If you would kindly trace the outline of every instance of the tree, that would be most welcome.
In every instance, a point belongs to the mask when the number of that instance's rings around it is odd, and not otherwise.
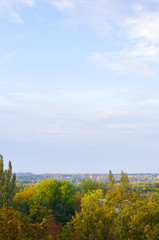
[[[3,160],[3,156],[1,154],[0,157],[0,208],[2,207],[4,203],[11,205],[15,191],[15,187],[16,175],[14,174],[12,174],[12,166],[11,161],[9,161],[8,168],[8,170],[4,170]]]
[[[47,180],[45,179],[35,186],[35,193],[32,197],[32,200],[38,202],[49,209],[53,210],[56,218],[58,222],[65,223],[70,220],[72,216],[75,212],[75,203],[76,191],[76,187],[68,181],[64,180],[62,181],[58,181],[54,179],[52,180]]]
[[[57,236],[61,233],[62,228],[62,224],[61,223],[57,223],[55,217],[52,215],[48,220],[48,233],[52,238],[50,239],[55,240],[57,240]]]
[[[131,193],[131,196],[128,196],[129,199],[132,199],[132,203],[131,201],[123,201],[120,206],[120,210],[116,218],[115,217],[114,225],[115,229],[114,230],[116,238],[115,239],[123,240],[128,239],[132,240],[136,239],[140,240],[144,239],[147,240],[158,240],[159,238],[159,202],[158,200],[154,201],[143,200],[137,193]]]
[[[108,229],[107,228],[107,219],[105,216],[104,212],[104,208],[103,195],[102,190],[97,190],[93,192],[88,194],[85,194],[81,201],[81,210],[80,212],[76,212],[76,214],[72,221],[74,230],[76,235],[82,240],[104,240],[108,239],[107,236]]]
[[[29,200],[35,193],[35,187],[30,187],[25,189],[23,190],[22,190],[19,192],[15,194],[14,199],[17,203],[19,203],[25,200]]]
[[[126,172],[125,174],[122,170],[121,172],[120,180],[121,182],[121,187],[126,190],[128,190],[130,187],[130,181],[128,176]]]
[[[14,211],[12,207],[7,206],[5,203],[2,209],[0,209],[0,239],[16,240],[20,240],[22,239],[20,233],[20,220],[21,214],[19,212],[15,211]]]
[[[48,180],[44,179],[39,183],[35,185],[35,193],[32,198],[34,202],[35,201],[36,201],[46,206],[50,209],[54,209],[54,206],[60,202],[61,198],[62,198],[60,189],[61,185],[61,182],[54,179]]]
[[[75,199],[75,210],[78,212],[80,212],[81,208],[81,204],[82,194],[79,192],[78,192]]]
[[[71,222],[67,222],[67,224],[62,228],[62,232],[61,233],[58,237],[58,240],[75,240],[76,239],[75,236],[72,223]]]
[[[115,183],[115,179],[113,175],[111,170],[109,170],[109,173],[108,178],[110,185],[111,190],[112,189]]]
[[[57,224],[56,221],[55,217],[52,215],[52,211],[47,209],[46,207],[42,206],[36,202],[35,202],[31,205],[30,206],[29,213],[27,216],[26,214],[22,216],[21,221],[21,234],[22,238],[20,239],[32,240],[30,239],[34,239],[45,240],[43,239],[55,240],[57,235],[61,233],[61,228],[62,228],[61,224]]]
[[[103,194],[107,194],[106,193],[108,189],[108,187],[106,181],[100,181],[102,182],[95,180],[91,180],[93,179],[89,178],[86,180],[82,179],[81,183],[79,184],[77,188],[80,192],[80,193],[85,194],[89,192],[94,191],[98,189],[102,189],[103,193]]]

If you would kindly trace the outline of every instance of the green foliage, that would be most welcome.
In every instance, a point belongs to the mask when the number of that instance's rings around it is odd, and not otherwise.
[[[74,240],[75,238],[74,237],[74,233],[73,226],[71,222],[67,222],[67,223],[63,228],[61,233],[58,237],[58,240]]]
[[[141,191],[143,193],[147,193],[154,192],[159,194],[159,182],[145,182],[138,181],[134,182],[131,182],[130,185],[131,189],[136,192]]]
[[[115,183],[116,182],[111,170],[109,170],[109,173],[108,178],[110,185],[110,187],[112,190]]]
[[[3,160],[3,156],[1,154],[0,156],[0,208],[2,207],[4,203],[6,203],[10,205],[12,204],[13,198],[15,191],[15,187],[16,175],[14,174],[12,174],[12,165],[10,161],[9,162],[8,166],[8,170],[4,170]]]
[[[48,180],[44,179],[43,181],[35,186],[36,191],[32,198],[33,201],[36,201],[45,206],[49,209],[53,210],[56,218],[59,222],[65,223],[70,220],[75,211],[75,203],[76,191],[76,187],[68,181],[64,180],[62,182],[55,180]]]
[[[41,221],[45,218],[49,218],[50,217],[52,213],[51,210],[47,210],[46,207],[41,206],[41,205],[36,202],[34,202],[34,203],[30,205],[29,213],[28,218],[30,222],[35,223],[40,222],[38,223],[43,222]]]
[[[121,171],[120,182],[121,182],[121,186],[123,189],[127,189],[127,191],[130,187],[130,183],[129,178],[126,172],[125,174],[123,171]]]
[[[19,190],[23,190],[24,189],[24,185],[22,181],[18,181],[16,184],[16,185]]]
[[[62,183],[56,180],[48,180],[44,179],[39,183],[35,185],[36,193],[33,197],[33,200],[35,200],[43,204],[47,205],[48,208],[53,209],[55,205],[59,203],[59,199],[63,198],[62,197],[60,189]]]
[[[104,194],[108,191],[108,187],[107,183],[103,181],[103,182],[98,181],[94,180],[93,180],[90,178],[89,178],[86,180],[83,179],[81,183],[78,186],[77,184],[77,188],[82,194],[86,194],[86,193],[100,189],[102,190]]]

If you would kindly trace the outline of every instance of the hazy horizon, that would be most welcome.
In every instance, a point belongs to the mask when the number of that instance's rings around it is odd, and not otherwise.
[[[56,172],[58,173],[44,172],[39,173],[29,172],[15,172],[15,174],[28,174],[43,175],[48,174],[48,175],[50,174],[57,175],[55,174],[59,175],[57,174],[61,175],[59,174],[68,175],[99,175],[97,174],[102,175],[109,175],[109,170],[108,172],[98,173],[93,172],[91,173],[81,173],[75,172],[77,173],[73,173],[65,172],[67,173],[58,172],[60,173]],[[159,171],[158,173],[156,172],[152,173],[154,172],[137,173],[137,172],[135,173],[129,172],[126,174],[131,175],[152,175],[150,174],[155,175],[155,174],[159,175]],[[121,171],[117,173],[113,173],[113,175],[121,175]]]

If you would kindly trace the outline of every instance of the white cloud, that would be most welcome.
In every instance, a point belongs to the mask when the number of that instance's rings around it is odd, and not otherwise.
[[[65,12],[65,17],[65,22],[76,24],[82,24],[93,28],[97,33],[111,35],[115,38],[117,43],[116,48],[120,50],[108,52],[104,52],[104,45],[102,53],[95,52],[90,57],[113,70],[121,72],[121,73],[134,72],[149,74],[153,72],[153,65],[159,64],[158,54],[159,52],[159,1],[153,0],[149,0],[145,1],[141,0],[128,1],[122,0],[119,1],[115,0],[43,0],[4,0],[0,2],[0,15],[7,15],[15,21],[20,22],[24,22],[20,15],[20,7],[31,7],[35,4],[40,4],[42,2],[49,3],[60,11]]]
[[[124,37],[120,51],[108,52],[99,53],[95,52],[91,54],[90,58],[112,69],[121,73],[136,72],[144,74],[149,74],[153,73],[153,66],[156,67],[159,63],[159,3],[155,10],[149,9],[145,1],[145,5],[136,5],[132,6],[132,12],[129,17],[123,13],[123,17],[118,19],[119,21],[118,23],[114,21],[116,26],[120,26],[120,34],[123,34]]]
[[[103,65],[108,67],[121,73],[134,72],[138,72],[144,74],[151,74],[152,72],[151,66],[159,64],[159,47],[154,45],[150,45],[146,43],[142,42],[141,43],[135,44],[132,48],[128,49],[125,49],[119,52],[99,53],[92,53],[90,56],[91,59],[100,63]]]
[[[108,34],[112,33],[114,37],[116,36],[118,48],[119,48],[119,44],[118,39],[123,38],[122,44],[119,51],[98,53],[91,54],[91,58],[105,65],[113,70],[121,72],[121,73],[136,72],[147,74],[153,73],[152,65],[159,65],[159,60],[158,56],[159,50],[159,11],[159,2],[155,0],[141,1],[128,1],[126,2],[122,0],[118,1],[114,0],[97,0],[99,1],[91,0],[75,0],[77,1],[69,0],[47,0],[60,10],[64,11],[67,10],[67,15],[74,18],[71,20],[79,24],[84,24],[93,28],[101,34]]]
[[[159,43],[159,12],[157,12],[141,11],[138,15],[137,17],[131,18],[126,19],[124,23],[124,27],[126,28],[127,36],[128,34],[128,39],[142,39],[145,41],[147,41],[153,44],[155,44]]]

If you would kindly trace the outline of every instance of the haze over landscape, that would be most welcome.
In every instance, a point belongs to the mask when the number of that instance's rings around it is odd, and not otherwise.
[[[0,152],[4,157],[5,166],[11,159],[14,172],[53,173],[108,173],[110,168],[114,173],[118,173],[122,170],[129,173],[159,172],[158,160],[159,156],[159,75],[159,0],[118,1],[112,0],[30,0],[6,0],[0,2]]]

